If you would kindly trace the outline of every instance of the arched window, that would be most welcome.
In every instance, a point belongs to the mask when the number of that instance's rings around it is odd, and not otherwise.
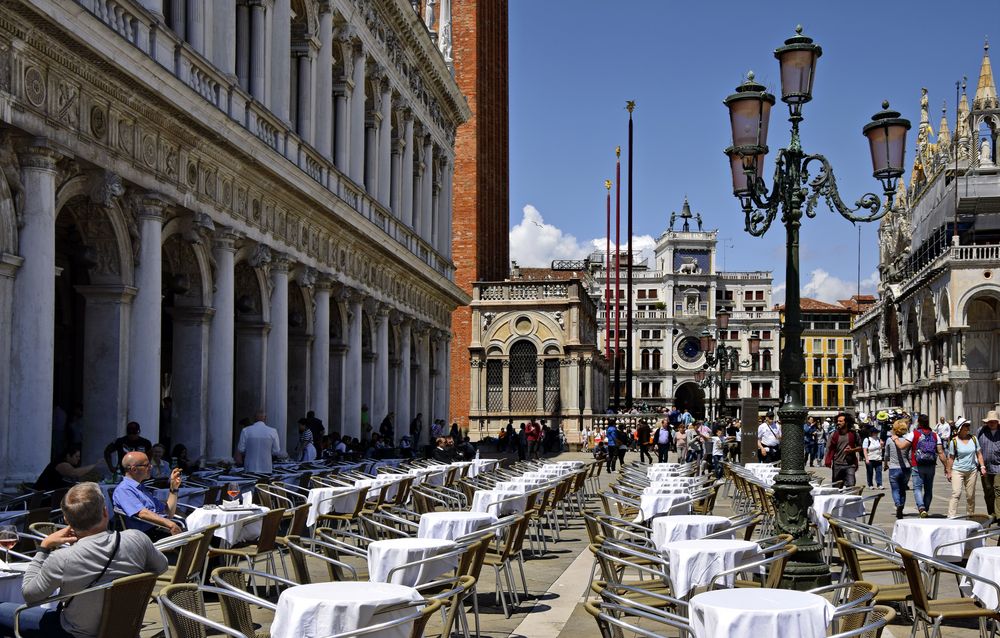
[[[536,406],[537,372],[537,349],[531,341],[521,340],[512,345],[510,352],[510,371],[509,375],[510,395],[510,408],[512,412],[519,412],[534,411]]]
[[[768,371],[772,369],[772,359],[771,350],[767,349],[763,351],[762,360],[762,370]]]
[[[661,367],[661,351],[658,349],[653,349],[651,357],[651,368],[658,371]]]
[[[650,353],[648,349],[644,349],[641,351],[640,366],[642,370],[646,370],[650,369]]]

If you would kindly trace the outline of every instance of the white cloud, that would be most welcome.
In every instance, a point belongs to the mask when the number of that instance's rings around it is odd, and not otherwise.
[[[533,267],[548,267],[554,259],[582,259],[595,250],[604,251],[606,238],[602,237],[584,241],[580,240],[556,226],[545,222],[541,213],[532,204],[524,206],[522,220],[511,229],[509,234],[510,248],[510,258],[522,266]],[[633,250],[639,253],[643,259],[651,256],[656,240],[650,235],[633,236]],[[622,243],[622,248],[626,249],[626,244]]]
[[[809,280],[801,285],[801,296],[811,298],[830,303],[834,303],[840,299],[847,299],[858,292],[858,280],[844,280],[820,268],[811,271]],[[860,285],[861,294],[871,294],[875,292],[879,280],[877,272],[873,271],[869,276],[861,280]],[[784,303],[786,284],[783,282],[774,286],[772,296],[775,303]]]

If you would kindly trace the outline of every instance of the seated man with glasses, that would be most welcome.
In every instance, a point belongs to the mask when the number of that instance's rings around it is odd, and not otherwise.
[[[146,572],[161,574],[168,568],[167,559],[143,533],[131,530],[120,533],[108,531],[108,512],[105,499],[98,485],[91,482],[83,482],[71,487],[61,501],[61,510],[68,525],[49,535],[39,542],[38,550],[25,570],[21,589],[24,600],[31,604],[40,602],[55,594],[72,594],[124,577]],[[96,635],[100,626],[104,592],[93,592],[69,599],[58,606],[36,606],[23,611],[19,617],[19,633],[22,638],[84,638]],[[0,602],[0,637],[14,636],[14,616],[21,603]]]
[[[181,532],[181,528],[170,517],[174,515],[179,491],[182,480],[180,468],[176,468],[171,472],[169,484],[169,495],[166,503],[155,498],[153,490],[141,484],[150,476],[150,463],[148,458],[143,452],[129,452],[122,461],[127,475],[113,492],[113,503],[115,508],[122,511],[128,516],[127,527],[140,530],[156,539]]]

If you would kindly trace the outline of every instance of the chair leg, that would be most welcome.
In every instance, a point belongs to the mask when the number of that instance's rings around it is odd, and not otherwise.
[[[529,596],[528,595],[528,590],[526,582],[525,573],[524,569],[523,556],[518,552],[517,558],[518,566],[521,578],[521,580],[525,597]]]
[[[515,606],[519,606],[521,602],[515,583],[510,560],[508,559],[504,564],[506,579]]]

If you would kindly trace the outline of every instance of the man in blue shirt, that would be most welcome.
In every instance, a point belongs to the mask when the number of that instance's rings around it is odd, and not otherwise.
[[[147,533],[164,529],[172,535],[180,532],[181,528],[170,517],[174,515],[179,491],[182,480],[180,468],[172,469],[169,485],[170,492],[166,503],[155,498],[153,491],[141,483],[149,478],[150,464],[147,456],[141,452],[129,452],[122,461],[127,475],[113,492],[113,503],[115,508],[125,513],[129,518],[126,525],[131,529],[138,529]]]
[[[618,441],[619,433],[614,421],[607,426],[606,433],[606,440],[608,449],[607,466],[607,472],[611,472],[615,470],[615,466],[618,460],[618,446],[620,442]]]

